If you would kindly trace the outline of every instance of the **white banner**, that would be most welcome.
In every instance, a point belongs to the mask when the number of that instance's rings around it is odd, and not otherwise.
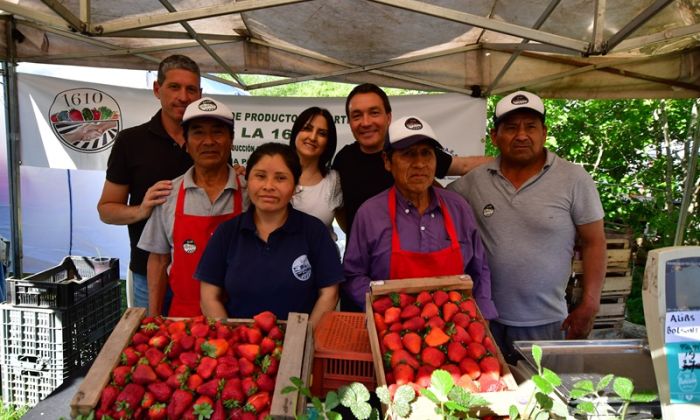
[[[22,164],[49,168],[104,170],[115,137],[120,130],[146,122],[158,109],[160,104],[151,91],[19,73],[19,96]],[[339,142],[338,149],[353,141],[345,114],[345,98],[293,98],[209,95],[230,106],[235,115],[234,162],[243,164],[254,148],[267,141],[287,142],[295,116],[307,107],[316,106],[327,108],[335,117]],[[394,119],[411,114],[424,118],[433,128],[440,142],[452,153],[460,155],[483,155],[486,114],[486,101],[457,94],[436,95],[400,96],[391,98]]]

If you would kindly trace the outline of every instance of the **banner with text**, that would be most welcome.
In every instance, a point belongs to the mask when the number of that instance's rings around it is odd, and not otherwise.
[[[53,168],[105,170],[111,148],[118,133],[125,128],[144,123],[159,109],[160,103],[149,90],[82,82],[36,75],[18,74],[22,165]],[[235,163],[245,164],[248,156],[259,145],[268,141],[288,142],[292,125],[298,113],[310,106],[326,107],[334,116],[339,140],[338,150],[353,140],[345,113],[345,98],[304,98],[209,95],[204,91],[203,96],[210,96],[228,105],[235,114],[235,136],[232,156]],[[461,155],[483,155],[486,118],[486,101],[458,94],[435,95],[399,96],[390,98],[394,118],[410,115],[420,116],[432,126],[439,140],[450,153]]]

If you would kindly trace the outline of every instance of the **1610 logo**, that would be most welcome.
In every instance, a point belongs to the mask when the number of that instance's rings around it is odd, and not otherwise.
[[[78,88],[64,91],[57,94],[49,110],[51,126],[57,137],[67,146],[77,151],[89,153],[101,151],[111,146],[122,125],[120,108],[115,99],[108,94],[99,90],[88,88]]]

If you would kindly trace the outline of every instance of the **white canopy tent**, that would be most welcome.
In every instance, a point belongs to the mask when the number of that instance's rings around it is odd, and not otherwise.
[[[19,226],[17,167],[20,163],[14,64],[28,62],[155,70],[157,63],[169,54],[180,53],[192,57],[207,73],[227,73],[232,77],[225,82],[247,90],[311,79],[350,82],[371,82],[384,86],[455,92],[476,96],[498,95],[522,88],[550,98],[692,98],[700,96],[700,0],[287,0],[0,0],[0,30],[0,58],[6,62],[5,83],[8,108],[8,152],[11,165],[13,226]],[[248,86],[237,76],[242,73],[258,73],[284,76],[284,80]],[[13,261],[21,263],[21,238],[15,228],[12,240]]]

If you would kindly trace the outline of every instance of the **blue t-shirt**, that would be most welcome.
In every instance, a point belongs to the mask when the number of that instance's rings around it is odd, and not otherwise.
[[[194,276],[199,280],[218,286],[225,290],[228,298],[225,304],[228,316],[235,318],[250,318],[262,311],[271,310],[281,319],[287,319],[289,312],[311,313],[317,299],[319,289],[341,282],[343,275],[339,254],[327,228],[320,220],[294,209],[290,205],[289,215],[284,225],[270,234],[266,243],[258,237],[253,218],[254,208],[218,226],[210,240],[201,258]]]

